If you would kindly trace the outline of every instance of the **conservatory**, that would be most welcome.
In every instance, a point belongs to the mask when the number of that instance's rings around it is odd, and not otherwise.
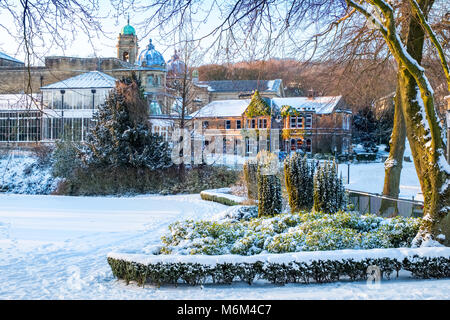
[[[19,142],[23,143],[40,141],[41,137],[41,99],[40,95],[35,94],[31,96],[26,94],[0,94],[0,143],[14,143]]]
[[[103,104],[110,91],[115,87],[116,79],[104,73],[97,71],[92,71],[55,83],[42,87],[43,101],[44,108],[42,118],[42,141],[52,141],[58,139],[66,139],[76,141],[84,141],[89,128],[93,125],[93,114],[97,110],[99,105]]]

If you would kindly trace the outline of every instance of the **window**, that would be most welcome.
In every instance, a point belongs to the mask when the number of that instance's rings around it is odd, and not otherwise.
[[[297,120],[297,128],[303,128],[303,117],[302,115],[298,117]]]
[[[305,128],[307,129],[311,129],[312,127],[312,115],[306,115],[305,122]]]
[[[267,128],[267,119],[258,119],[258,128]]]
[[[153,75],[149,75],[147,78],[147,86],[149,87],[153,87],[154,85],[154,77]]]
[[[236,127],[237,129],[241,129],[241,120],[236,120]]]
[[[225,120],[225,129],[231,129],[231,120]]]
[[[255,128],[256,126],[256,121],[257,120],[253,119],[251,121],[251,128]]]
[[[291,117],[290,120],[290,127],[292,128],[296,128],[297,124],[296,125],[297,121],[297,118],[295,117]]]
[[[208,129],[209,127],[209,122],[207,121],[203,121],[202,127],[204,128],[202,129]]]
[[[305,151],[307,152],[311,152],[311,139],[306,139],[306,146]]]
[[[297,139],[297,147],[296,145],[297,150],[301,150],[302,148],[303,143],[302,139]]]

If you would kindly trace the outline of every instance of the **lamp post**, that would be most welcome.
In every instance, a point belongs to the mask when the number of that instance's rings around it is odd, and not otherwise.
[[[65,126],[64,121],[64,98],[65,90],[60,90],[61,95],[62,99],[62,104],[61,109],[62,109],[61,113],[62,117],[62,138],[64,141],[64,130],[65,132],[64,124]]]
[[[95,108],[95,95],[96,91],[95,89],[91,89],[92,97],[92,110],[96,109]]]

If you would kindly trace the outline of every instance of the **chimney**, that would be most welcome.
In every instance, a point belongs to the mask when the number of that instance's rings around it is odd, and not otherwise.
[[[312,99],[311,100],[315,98],[315,93],[314,89],[310,88],[312,89],[309,89],[307,95],[308,99]]]

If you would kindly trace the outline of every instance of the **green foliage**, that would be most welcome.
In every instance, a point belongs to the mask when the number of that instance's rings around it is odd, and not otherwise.
[[[277,253],[324,250],[408,247],[417,233],[421,222],[421,218],[405,218],[400,216],[388,219],[369,214],[364,215],[354,212],[340,212],[333,214],[328,214],[321,212],[302,212],[294,214],[280,214],[273,217],[266,217],[254,218],[237,222],[223,221],[219,222],[203,221],[191,221],[177,222],[169,226],[169,233],[162,237],[163,247],[161,251],[166,254],[176,252],[187,254],[228,254],[251,255],[264,252]]]
[[[283,105],[281,108],[281,115],[282,117],[293,116],[300,116],[301,113],[296,109],[288,105]]]
[[[258,216],[267,216],[281,213],[282,207],[282,202],[281,185],[280,180],[277,175],[278,167],[278,160],[275,154],[263,150],[259,152],[256,158],[258,166],[257,171],[257,182],[258,204]]]
[[[289,198],[289,204],[292,211],[309,210],[313,207],[313,190],[314,186],[313,182],[314,178],[314,165],[308,162],[306,154],[303,158],[299,153],[295,153],[290,157],[285,159],[284,164],[284,171],[286,188]]]
[[[261,173],[261,167],[258,170],[258,216],[269,216],[281,213],[282,207],[282,203],[281,186],[280,179],[275,175],[266,175]]]
[[[75,195],[116,195],[131,194],[154,193],[166,194],[191,193],[200,193],[202,190],[228,187],[234,183],[238,178],[239,172],[223,167],[204,166],[186,169],[184,174],[184,178],[180,179],[178,168],[170,168],[158,170],[151,170],[147,168],[122,167],[110,168],[106,168],[102,166],[90,166],[85,168],[79,167],[73,171],[72,175],[59,184],[56,194]],[[70,168],[72,162],[68,161],[68,168]]]
[[[171,165],[170,152],[168,145],[160,136],[152,133],[148,121],[148,106],[142,95],[139,85],[135,80],[124,79],[117,83],[116,87],[110,94],[105,102],[94,116],[96,123],[87,136],[84,160],[88,165],[93,165],[109,167],[146,167],[153,170],[169,167]]]
[[[251,101],[245,112],[245,115],[249,118],[251,118],[259,116],[267,116],[271,115],[271,110],[269,105],[260,95],[258,91],[259,90],[256,90],[253,95],[251,99]]]
[[[81,155],[81,144],[67,140],[64,140],[55,142],[55,147],[51,156],[52,162],[52,176],[59,177],[69,179],[73,178],[78,168],[82,168],[83,166],[80,155]]]
[[[313,196],[314,202],[314,211],[321,211],[329,213],[334,213],[344,208],[345,206],[345,189],[343,185],[342,178],[338,176],[335,162],[326,161],[323,165],[319,165],[314,175],[314,192]]]
[[[200,195],[203,200],[216,202],[219,203],[230,206],[238,205],[241,204],[237,202],[225,196],[226,195],[223,196],[201,192]]]
[[[367,271],[369,267],[375,265],[379,267],[383,277],[388,279],[396,271],[397,277],[400,270],[410,271],[416,278],[445,278],[450,277],[450,259],[446,257],[420,257],[416,255],[399,260],[394,258],[368,258],[358,261],[351,259],[327,260],[313,260],[308,263],[304,262],[292,261],[284,263],[275,263],[258,261],[251,263],[224,262],[213,265],[203,265],[199,263],[190,263],[186,262],[145,264],[108,257],[107,260],[113,274],[116,278],[125,280],[127,284],[131,281],[135,281],[140,286],[149,283],[160,286],[165,284],[176,285],[181,281],[191,285],[198,285],[210,282],[222,284],[230,284],[236,279],[252,284],[256,278],[264,279],[274,284],[283,285],[289,283],[303,283],[307,284],[313,281],[320,283],[338,281],[342,278],[347,277],[353,281],[367,280]]]

